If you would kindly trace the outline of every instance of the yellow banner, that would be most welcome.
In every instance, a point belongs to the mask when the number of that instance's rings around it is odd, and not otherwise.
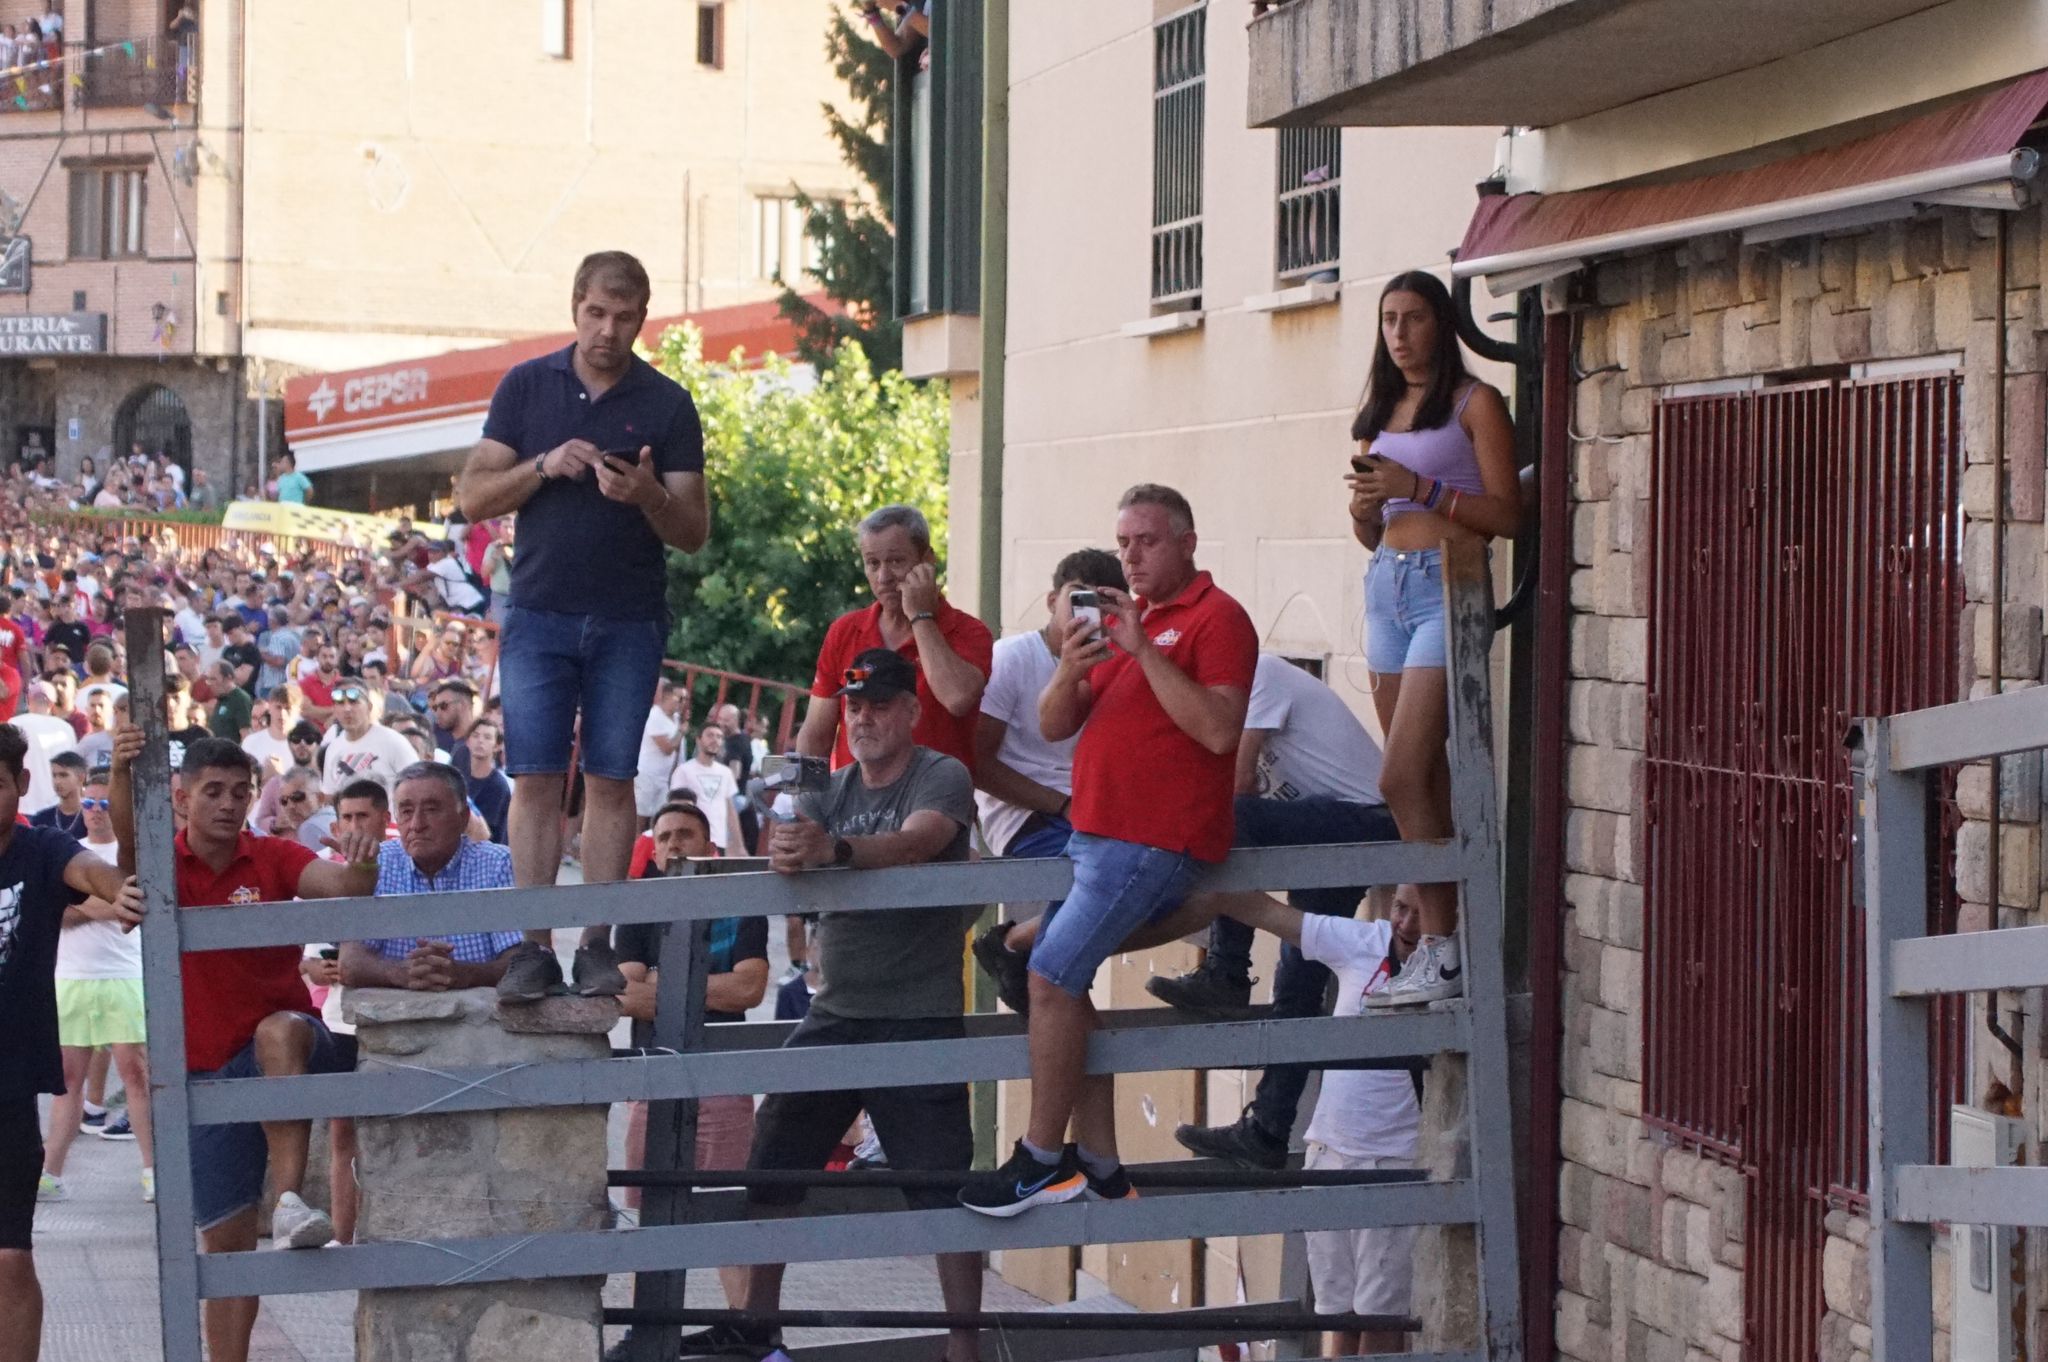
[[[236,500],[225,510],[222,526],[231,531],[309,538],[351,547],[380,548],[387,546],[390,534],[397,528],[397,520],[380,516],[284,502]]]

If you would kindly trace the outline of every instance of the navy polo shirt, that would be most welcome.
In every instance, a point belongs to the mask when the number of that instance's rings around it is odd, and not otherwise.
[[[629,619],[659,619],[665,616],[666,578],[664,546],[639,509],[604,497],[592,473],[579,480],[557,477],[538,488],[518,511],[510,603],[521,608]],[[571,364],[574,346],[516,365],[501,380],[491,402],[482,437],[513,448],[523,463],[578,437],[605,451],[651,447],[656,473],[700,472],[705,464],[702,428],[691,394],[636,355],[620,381],[593,400]]]

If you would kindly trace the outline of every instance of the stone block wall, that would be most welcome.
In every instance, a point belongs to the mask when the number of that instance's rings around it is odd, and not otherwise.
[[[1562,1149],[1558,1351],[1580,1362],[1736,1362],[1743,1357],[1745,1188],[1737,1171],[1657,1137],[1642,1120],[1646,820],[1643,807],[1652,523],[1649,504],[1653,402],[1667,387],[1760,375],[1834,377],[1855,362],[1928,360],[1964,374],[1966,611],[1957,666],[1974,694],[2040,683],[2042,663],[2044,453],[2048,453],[2048,316],[2040,283],[2048,274],[2048,238],[2038,208],[2009,216],[2004,297],[1998,289],[1994,217],[1953,210],[1852,233],[1748,247],[1722,236],[1598,266],[1585,283],[1592,305],[1580,314],[1576,362],[1589,376],[1575,387],[1571,458],[1572,544]],[[1966,929],[2041,920],[2041,762],[2026,759],[2005,763],[1996,891],[1989,853],[1992,783],[1986,767],[1962,773],[1957,870]],[[1870,1339],[1864,1220],[1839,1209],[1829,1217],[1821,1355],[1829,1362],[1867,1362]],[[1970,1097],[2008,1071],[2002,1049],[1976,1032]],[[2000,487],[1994,461],[2000,328],[2004,329],[2006,475]],[[2002,496],[2005,526],[2003,591],[1992,575],[1993,517]],[[2005,999],[2038,1042],[2040,998]],[[2039,1060],[2027,1084],[2029,1115],[2043,1127]],[[2040,1248],[2034,1252],[2037,1349],[2046,1274]],[[1946,1262],[1938,1267],[1937,1309],[1947,1314]]]

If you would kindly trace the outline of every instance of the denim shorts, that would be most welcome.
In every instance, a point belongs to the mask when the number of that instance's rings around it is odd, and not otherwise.
[[[546,611],[510,606],[505,613],[500,650],[500,687],[505,717],[506,769],[511,776],[566,773],[579,711],[582,717],[580,769],[589,776],[630,781],[637,775],[641,739],[659,676],[665,639],[663,622]]]
[[[1365,651],[1369,671],[1380,675],[1396,674],[1408,668],[1444,668],[1447,664],[1444,591],[1440,550],[1398,550],[1383,548],[1376,552],[1365,577],[1366,625]]]
[[[262,1124],[256,1123],[193,1126],[190,1141],[195,1226],[201,1230],[212,1229],[262,1201],[267,1167],[267,1145]],[[347,1044],[331,1034],[317,1017],[294,1013],[316,1033],[305,1070],[308,1074],[351,1073],[356,1065],[352,1037]],[[192,1080],[260,1078],[253,1040],[219,1070],[190,1074]]]
[[[1085,997],[1101,963],[1135,930],[1172,912],[1182,902],[1203,866],[1190,855],[1078,832],[1068,841],[1067,854],[1073,865],[1073,887],[1057,914],[1045,926],[1031,950],[1029,969],[1071,996]]]

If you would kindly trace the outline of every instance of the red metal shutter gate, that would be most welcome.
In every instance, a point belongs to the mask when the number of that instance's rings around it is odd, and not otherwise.
[[[1655,415],[1652,484],[1653,564],[1647,738],[1645,1117],[1653,1127],[1746,1173],[1745,1355],[1753,1362],[1808,1362],[1818,1351],[1827,1206],[1861,1198],[1865,1173],[1860,910],[1852,900],[1849,769],[1842,739],[1852,718],[1961,699],[1961,380],[1935,376],[1860,384],[1818,383],[1660,402]],[[1938,1036],[1943,1108],[1963,1079],[1961,1019],[1950,1017]],[[1942,828],[1937,927],[1954,926],[1952,806]]]

